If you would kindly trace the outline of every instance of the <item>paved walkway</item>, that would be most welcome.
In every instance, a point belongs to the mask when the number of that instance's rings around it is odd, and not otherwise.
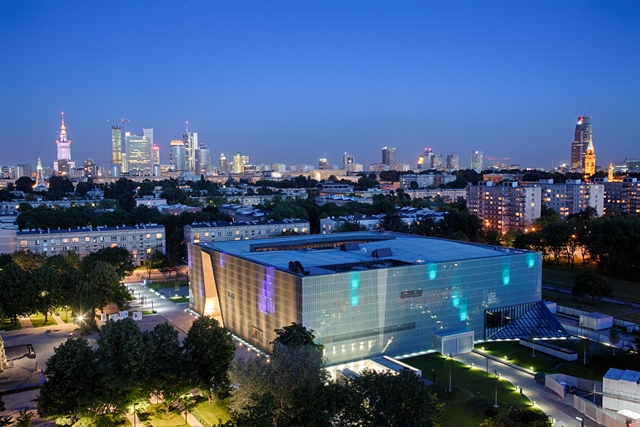
[[[545,413],[555,421],[554,427],[580,427],[582,423],[575,418],[577,417],[584,418],[584,425],[590,427],[598,426],[599,424],[585,416],[572,407],[573,399],[573,395],[567,395],[564,399],[543,385],[535,381],[531,375],[489,359],[489,372],[493,373],[497,370],[501,378],[504,378],[515,386],[522,387],[524,395],[532,401]],[[476,353],[467,353],[454,356],[454,360],[470,365],[473,363],[475,367],[486,367],[486,358]]]

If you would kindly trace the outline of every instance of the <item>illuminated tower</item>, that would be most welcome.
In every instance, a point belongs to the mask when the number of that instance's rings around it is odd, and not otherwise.
[[[170,165],[173,166],[173,170],[178,171],[184,171],[186,166],[185,158],[185,151],[184,142],[180,140],[172,140],[170,144],[171,147],[170,152]]]
[[[483,170],[483,152],[481,151],[473,151],[471,154],[471,169],[477,170],[475,171],[479,173]]]
[[[186,130],[183,136],[184,149],[185,153],[185,170],[189,171],[193,173],[196,169],[195,162],[195,152],[198,145],[198,134],[193,132],[188,132],[188,122],[186,122]]]
[[[198,148],[196,151],[195,166],[196,168],[195,173],[198,175],[206,175],[208,174],[207,170],[210,164],[210,151],[204,143],[200,143]]]
[[[233,173],[243,173],[243,167],[242,156],[240,151],[238,151],[234,157],[233,168]]]
[[[579,171],[585,170],[586,167],[585,162],[585,158],[589,145],[592,144],[592,122],[591,124],[592,117],[578,116],[574,136],[574,140],[571,145],[571,169]]]
[[[354,158],[353,154],[345,152],[343,155],[343,169],[347,170],[350,167],[347,165],[352,165],[354,162]]]
[[[152,146],[149,140],[149,136],[140,136],[127,134],[126,139],[126,157],[127,171],[130,175],[137,176],[151,175],[153,169]]]
[[[112,126],[111,129],[112,160],[111,163],[111,177],[120,177],[122,172],[122,128],[119,126]]]
[[[160,170],[160,149],[158,145],[157,144],[153,144],[152,150],[153,166],[153,175],[155,176],[159,176],[161,175]]]
[[[60,172],[59,168],[59,164],[64,160],[68,164],[68,168],[71,169],[75,167],[75,163],[71,159],[70,149],[71,141],[67,139],[67,133],[64,118],[64,113],[61,113],[62,117],[60,131],[60,139],[56,140],[57,150],[57,154],[56,159],[53,166],[56,173]]]
[[[219,164],[218,171],[219,169],[219,174],[224,174],[228,172],[228,162],[227,158],[224,153],[221,153],[219,160]]]
[[[596,158],[592,141],[589,141],[584,159],[584,171],[585,177],[590,177],[595,174],[596,164]]]
[[[614,180],[614,171],[612,162],[611,160],[609,165],[608,172],[608,182],[613,182]]]

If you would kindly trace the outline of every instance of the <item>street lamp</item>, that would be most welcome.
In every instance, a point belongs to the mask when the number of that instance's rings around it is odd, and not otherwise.
[[[448,391],[451,392],[452,390],[452,364],[453,362],[451,353],[450,352],[448,356],[449,362],[449,387]]]
[[[154,300],[151,300],[152,310],[153,313],[154,311]]]
[[[133,415],[134,427],[136,427],[136,407],[138,403],[137,402],[133,404]]]
[[[581,422],[581,427],[584,427],[584,419],[580,417],[576,417],[577,420]]]
[[[436,384],[436,374],[435,369],[431,369],[432,373],[432,382],[435,387]]]
[[[494,408],[499,408],[498,401],[498,382],[500,374],[496,371],[495,382],[495,399]]]

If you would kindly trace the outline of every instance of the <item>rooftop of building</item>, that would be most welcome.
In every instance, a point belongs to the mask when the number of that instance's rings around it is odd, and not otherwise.
[[[164,230],[164,226],[153,223],[149,224],[141,224],[133,226],[124,226],[126,225],[112,227],[102,226],[90,227],[92,226],[72,228],[42,229],[30,229],[20,231],[16,234],[20,235],[51,234],[65,234],[77,232],[78,233],[96,232],[115,231],[131,231],[133,230],[160,229]]]
[[[324,235],[312,235],[272,238],[257,240],[203,243],[199,245],[258,263],[304,275],[321,275],[342,272],[434,263],[454,262],[475,259],[503,257],[515,254],[527,253],[530,251],[427,237],[398,233],[374,232],[355,232]]]
[[[283,225],[292,224],[309,223],[309,221],[301,219],[288,219],[278,220],[250,221],[224,221],[224,220],[205,222],[196,222],[186,226],[183,228],[200,228],[240,226],[270,225]]]

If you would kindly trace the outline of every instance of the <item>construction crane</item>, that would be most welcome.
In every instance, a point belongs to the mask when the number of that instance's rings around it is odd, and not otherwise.
[[[123,136],[124,134],[124,123],[126,122],[130,122],[130,120],[128,119],[120,119],[116,120],[107,120],[107,122],[121,122],[122,130]]]

